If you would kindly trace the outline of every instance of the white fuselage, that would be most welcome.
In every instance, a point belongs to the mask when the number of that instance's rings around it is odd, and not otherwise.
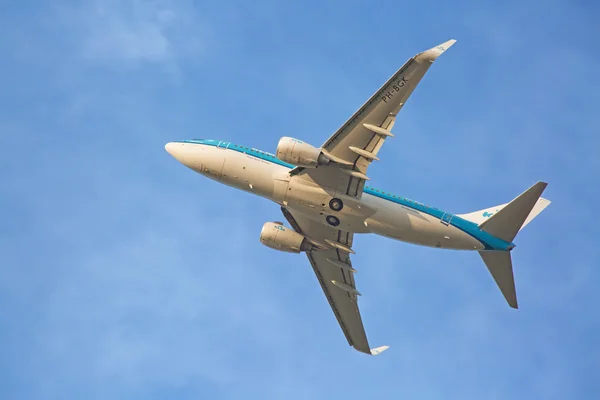
[[[429,206],[371,188],[366,188],[359,200],[313,184],[297,176],[289,176],[290,167],[276,162],[273,155],[255,150],[236,146],[238,150],[228,149],[229,145],[223,146],[183,142],[172,142],[167,145],[167,151],[183,164],[201,174],[222,183],[266,198],[298,212],[315,221],[327,225],[326,216],[334,214],[339,220],[341,224],[335,228],[354,233],[372,233],[419,245],[450,249],[475,250],[484,250],[487,246],[466,229],[456,222],[467,223],[459,217]],[[328,203],[334,197],[342,199],[344,203],[343,209],[338,212],[331,210]]]

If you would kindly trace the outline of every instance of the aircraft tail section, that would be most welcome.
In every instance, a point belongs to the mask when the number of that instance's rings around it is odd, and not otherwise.
[[[465,214],[459,214],[458,216],[462,218],[475,223],[481,226],[489,219],[501,210],[506,207],[509,203],[505,203],[500,205]],[[527,225],[544,210],[547,206],[551,204],[550,200],[540,197],[535,204],[525,220],[521,226],[519,230],[523,229]]]
[[[540,197],[535,204],[533,208],[529,214],[527,218],[523,224],[520,230],[524,228],[527,225],[543,211],[551,202],[550,200]]]
[[[501,209],[505,207],[508,203],[495,206],[473,212],[465,214],[459,214],[460,217],[467,220],[475,223],[479,225],[497,212]]]
[[[499,206],[460,216],[478,224],[481,229],[507,242],[511,243],[519,231],[539,214],[550,204],[549,200],[540,197],[548,184],[544,182],[538,182],[510,202]],[[480,255],[510,307],[518,308],[512,263],[510,251],[479,251]]]

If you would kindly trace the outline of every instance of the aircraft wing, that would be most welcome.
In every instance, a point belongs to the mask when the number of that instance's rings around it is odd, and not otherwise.
[[[391,130],[394,124],[398,113],[402,108],[411,94],[436,58],[454,44],[456,40],[450,40],[433,48],[418,54],[410,59],[340,128],[322,145],[322,152],[334,163],[314,169],[298,167],[291,170],[291,175],[298,175],[306,179],[311,180],[321,186],[329,187],[351,196],[360,198],[365,182],[368,178],[366,174],[368,167],[373,160],[378,160],[377,155],[387,137],[392,137]]]
[[[354,278],[354,270],[350,260],[349,253],[354,253],[351,248],[353,237],[352,233],[342,231],[313,221],[299,213],[282,207],[282,212],[292,227],[299,233],[318,243],[325,245],[326,249],[314,250],[306,253],[319,282],[349,344],[359,351],[368,354],[376,355],[386,350],[389,346],[384,346],[374,349],[370,349],[357,303],[357,299],[360,294],[356,289]]]

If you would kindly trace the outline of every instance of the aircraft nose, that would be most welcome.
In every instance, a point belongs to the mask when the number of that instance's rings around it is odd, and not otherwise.
[[[199,151],[201,150],[200,146],[183,142],[170,142],[165,145],[165,150],[174,158],[182,164],[192,169],[197,169],[202,167],[201,160]]]
[[[182,143],[172,142],[170,142],[165,145],[165,150],[173,157],[177,160],[182,163],[184,163],[184,153],[185,151],[184,146],[186,146]]]
[[[175,157],[175,154],[174,154],[176,150],[177,144],[172,142],[170,142],[165,145],[165,149],[171,156]]]

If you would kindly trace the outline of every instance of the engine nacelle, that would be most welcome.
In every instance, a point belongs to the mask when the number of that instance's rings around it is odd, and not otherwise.
[[[263,226],[260,236],[261,243],[268,247],[281,251],[295,253],[313,250],[313,246],[304,236],[291,229],[284,226],[280,223],[267,222]]]
[[[277,158],[285,162],[298,166],[308,168],[315,168],[321,165],[327,165],[331,161],[323,154],[321,150],[300,140],[288,137],[282,137],[278,144],[276,154]]]

